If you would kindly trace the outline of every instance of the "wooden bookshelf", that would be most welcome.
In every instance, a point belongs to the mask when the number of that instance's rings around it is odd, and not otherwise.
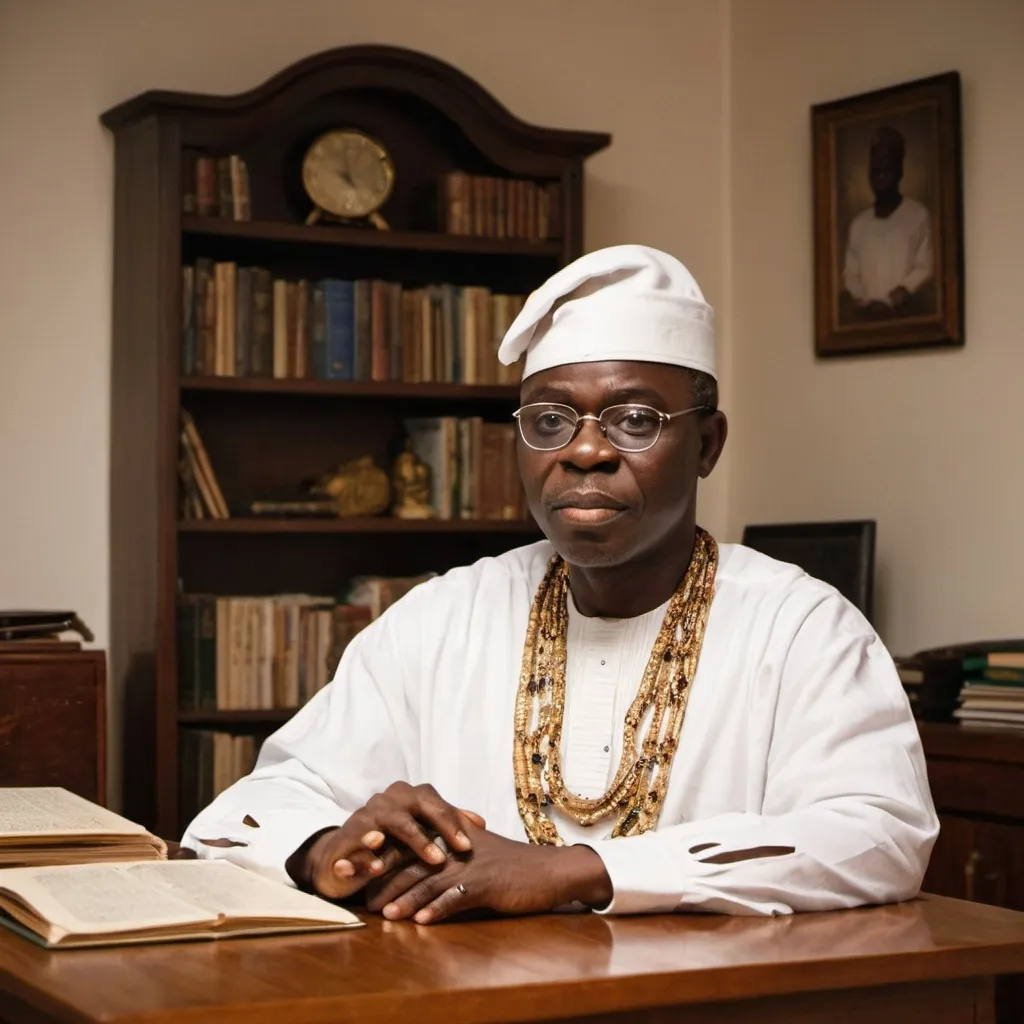
[[[179,740],[187,729],[208,728],[263,736],[290,716],[293,710],[218,711],[179,710],[178,595],[255,596],[282,593],[340,593],[354,574],[405,575],[444,570],[540,538],[534,523],[508,520],[294,519],[249,518],[180,520],[178,488],[179,424],[182,409],[194,418],[231,510],[367,453],[384,469],[401,445],[404,419],[413,416],[471,416],[508,423],[518,401],[518,387],[502,384],[182,375],[182,266],[202,258],[264,268],[289,279],[380,279],[412,289],[443,283],[455,288],[483,286],[498,294],[524,295],[583,251],[583,171],[585,159],[611,142],[604,133],[548,129],[524,123],[461,71],[428,56],[385,46],[357,46],[320,53],[285,69],[261,86],[233,97],[149,91],[112,108],[101,117],[115,140],[115,214],[111,485],[111,680],[124,708],[125,811],[170,840],[179,835]],[[311,206],[301,187],[301,155],[321,131],[355,126],[380,140],[393,155],[396,188],[381,211],[390,230],[304,222]],[[443,175],[456,170],[490,178],[527,180],[559,192],[558,212],[545,239],[445,234],[438,184]],[[248,169],[251,219],[241,221],[183,211],[184,154],[241,155]]]
[[[292,394],[390,399],[436,400],[458,402],[470,402],[480,400],[499,400],[507,402],[518,402],[519,386],[466,384],[437,382],[416,384],[398,381],[364,381],[260,378],[246,377],[187,376],[180,379],[180,388],[184,391],[205,391],[288,395]]]
[[[432,232],[392,231],[377,231],[355,228],[253,221],[237,222],[219,218],[190,215],[182,217],[182,230],[185,235],[210,236],[298,245],[397,250],[427,253],[454,253],[478,256],[560,257],[563,252],[561,242],[469,237]]]
[[[533,522],[520,520],[440,519],[408,520],[389,516],[373,517],[329,518],[309,518],[237,517],[220,520],[179,520],[178,530],[183,533],[226,534],[415,534],[513,534],[534,535],[531,539],[539,538],[539,530]]]

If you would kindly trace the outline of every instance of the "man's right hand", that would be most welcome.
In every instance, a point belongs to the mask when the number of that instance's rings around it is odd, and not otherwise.
[[[341,826],[323,831],[311,837],[287,860],[286,869],[297,884],[329,899],[342,899],[356,893],[372,880],[383,876],[418,857],[426,864],[437,867],[445,862],[446,854],[431,838],[440,834],[451,852],[468,853],[472,844],[466,833],[466,821],[483,828],[485,821],[473,812],[461,810],[445,802],[431,785],[412,786],[399,781],[373,797]]]

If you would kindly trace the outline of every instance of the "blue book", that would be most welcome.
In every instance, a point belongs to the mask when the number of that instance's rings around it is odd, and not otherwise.
[[[333,279],[323,280],[326,346],[326,379],[341,380],[354,380],[355,342],[355,307],[353,282]]]

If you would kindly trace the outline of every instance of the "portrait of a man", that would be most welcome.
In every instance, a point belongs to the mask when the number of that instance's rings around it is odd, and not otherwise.
[[[889,125],[882,125],[873,134],[865,170],[873,195],[873,202],[854,217],[848,228],[843,258],[842,286],[852,305],[849,315],[854,318],[874,319],[928,314],[934,310],[934,287],[924,288],[934,281],[935,263],[930,209],[918,199],[902,193],[906,144],[902,132]]]
[[[960,344],[960,309],[959,128],[954,75],[814,107],[815,174],[817,350],[824,354],[928,344]]]

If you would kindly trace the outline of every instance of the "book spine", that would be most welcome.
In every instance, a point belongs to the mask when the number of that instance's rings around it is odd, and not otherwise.
[[[371,305],[370,330],[371,366],[370,371],[370,379],[374,381],[384,381],[388,379],[390,362],[388,346],[387,324],[386,320],[387,310],[385,294],[386,282],[375,280],[370,282]]]
[[[206,155],[201,155],[197,157],[195,172],[196,211],[199,216],[207,217],[216,215],[218,205],[218,188],[216,162],[213,157]]]
[[[458,382],[464,380],[464,363],[461,345],[462,327],[460,320],[464,289],[446,283],[440,287],[441,322],[451,381]]]
[[[215,281],[215,268],[211,259],[201,258],[196,261],[196,268],[199,285],[197,292],[197,301],[201,304],[196,313],[197,324],[201,325],[197,339],[197,372],[210,377],[217,372],[216,320],[217,312],[217,287]]]
[[[236,376],[243,377],[250,375],[252,362],[252,326],[251,322],[252,302],[252,268],[242,267],[237,270],[235,301],[235,351],[234,372]]]
[[[310,366],[311,360],[310,303],[310,283],[302,278],[297,284],[296,293],[296,308],[295,325],[297,358],[296,367],[296,377],[303,379],[309,378],[311,374]]]
[[[232,195],[232,219],[236,221],[247,221],[251,220],[249,190],[249,178],[248,169],[244,159],[237,155],[231,155],[229,159]]]
[[[433,286],[429,289],[431,306],[431,329],[435,342],[435,355],[438,360],[436,371],[436,379],[445,382],[452,382],[456,379],[454,375],[454,339],[450,332],[446,330],[443,305],[443,290],[441,286]]]
[[[477,317],[477,303],[476,299],[477,287],[468,287],[462,290],[462,309],[460,338],[462,381],[468,384],[473,384],[477,383],[475,359],[475,341],[478,330]]]
[[[387,296],[388,318],[389,375],[391,380],[398,381],[403,380],[403,318],[402,289],[400,284],[391,284],[388,288]]]
[[[357,280],[354,284],[353,371],[350,379],[365,381],[372,380],[372,288],[370,280]]]
[[[420,374],[419,378],[420,382],[433,382],[438,380],[435,370],[435,345],[432,332],[430,288],[421,288],[419,292],[419,300],[416,317],[420,352],[419,357]]]
[[[225,286],[223,312],[226,319],[224,330],[225,347],[224,360],[224,373],[228,376],[234,375],[235,369],[237,287],[237,264],[233,262],[224,263]]]
[[[216,164],[217,182],[217,215],[222,218],[233,219],[234,215],[234,200],[232,182],[231,161],[229,157],[217,158]]]
[[[273,355],[272,366],[274,379],[285,379],[288,375],[288,345],[287,322],[287,282],[282,279],[274,279],[273,284],[272,300],[273,318]]]
[[[398,379],[412,383],[419,383],[418,366],[418,341],[415,328],[416,318],[416,306],[418,299],[414,291],[401,291],[401,330],[402,334],[401,369]]]
[[[332,280],[324,283],[326,318],[327,379],[344,380],[354,380],[355,358],[355,285],[352,281]]]
[[[264,378],[273,377],[273,282],[271,272],[262,268],[254,268],[252,273],[250,372],[251,376]]]
[[[217,695],[217,612],[216,599],[209,595],[195,595],[197,612],[196,627],[197,631],[196,650],[196,703],[200,710],[212,710],[218,708]]]
[[[322,281],[311,288],[310,302],[311,306],[310,340],[310,372],[314,379],[324,380],[328,378],[326,303],[324,285]]]
[[[286,311],[285,316],[287,341],[286,370],[286,376],[292,379],[299,378],[299,362],[297,328],[297,317],[298,287],[296,282],[288,281],[286,285],[285,293],[286,299]]]

